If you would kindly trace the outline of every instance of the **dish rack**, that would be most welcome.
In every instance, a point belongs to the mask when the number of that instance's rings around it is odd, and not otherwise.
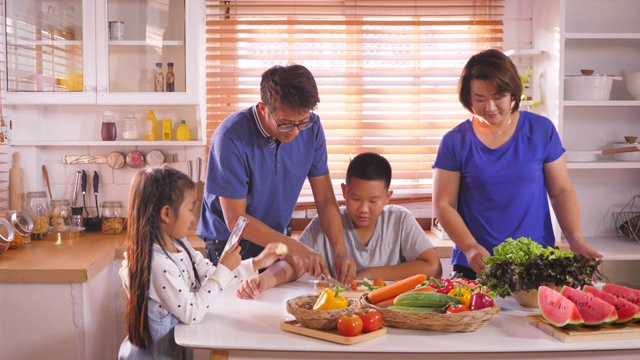
[[[613,212],[612,214],[617,236],[619,237],[632,238],[640,242],[640,195],[636,195],[624,206],[620,212]]]

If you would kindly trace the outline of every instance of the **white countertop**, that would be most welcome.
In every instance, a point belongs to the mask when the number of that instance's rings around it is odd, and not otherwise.
[[[537,309],[523,308],[510,298],[498,299],[498,304],[501,308],[501,314],[483,327],[473,332],[461,333],[451,333],[390,328],[385,336],[356,344],[344,345],[286,332],[280,329],[280,322],[294,318],[286,312],[285,303],[287,299],[314,292],[311,281],[297,281],[267,291],[257,300],[241,300],[235,296],[235,287],[227,288],[201,323],[189,325],[180,324],[174,329],[177,343],[187,347],[230,350],[313,352],[369,353],[372,357],[376,353],[424,354],[483,353],[507,353],[512,352],[525,353],[587,351],[592,356],[599,353],[593,350],[608,350],[607,354],[612,355],[614,350],[622,351],[625,355],[631,353],[637,355],[640,348],[640,339],[565,343],[528,324],[524,316],[538,313]]]

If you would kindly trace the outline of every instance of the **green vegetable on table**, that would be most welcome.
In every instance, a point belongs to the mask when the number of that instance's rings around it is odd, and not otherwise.
[[[484,259],[488,266],[478,275],[478,282],[494,290],[497,296],[506,297],[513,292],[535,290],[541,285],[553,284],[557,286],[567,285],[573,287],[579,287],[592,284],[592,277],[601,260],[591,258],[578,254],[549,247],[544,247],[529,238],[522,237],[515,239],[509,238],[493,249],[494,255]]]

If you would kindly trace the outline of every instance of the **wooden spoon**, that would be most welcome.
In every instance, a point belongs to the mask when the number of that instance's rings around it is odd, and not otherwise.
[[[46,165],[42,164],[42,169],[46,186],[47,186],[49,197],[51,199],[53,199],[52,194],[49,178],[48,173],[46,166]]]

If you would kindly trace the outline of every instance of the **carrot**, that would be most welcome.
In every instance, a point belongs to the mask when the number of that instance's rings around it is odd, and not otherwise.
[[[435,290],[434,288],[428,285],[420,287],[419,287],[409,291],[413,292],[434,292]]]
[[[394,304],[395,296],[388,299],[386,299],[374,304],[376,306],[382,308],[383,308],[395,305]]]
[[[418,274],[409,277],[387,285],[383,287],[371,291],[368,295],[369,302],[375,304],[379,302],[396,296],[413,289],[427,279],[427,276],[424,274]]]

